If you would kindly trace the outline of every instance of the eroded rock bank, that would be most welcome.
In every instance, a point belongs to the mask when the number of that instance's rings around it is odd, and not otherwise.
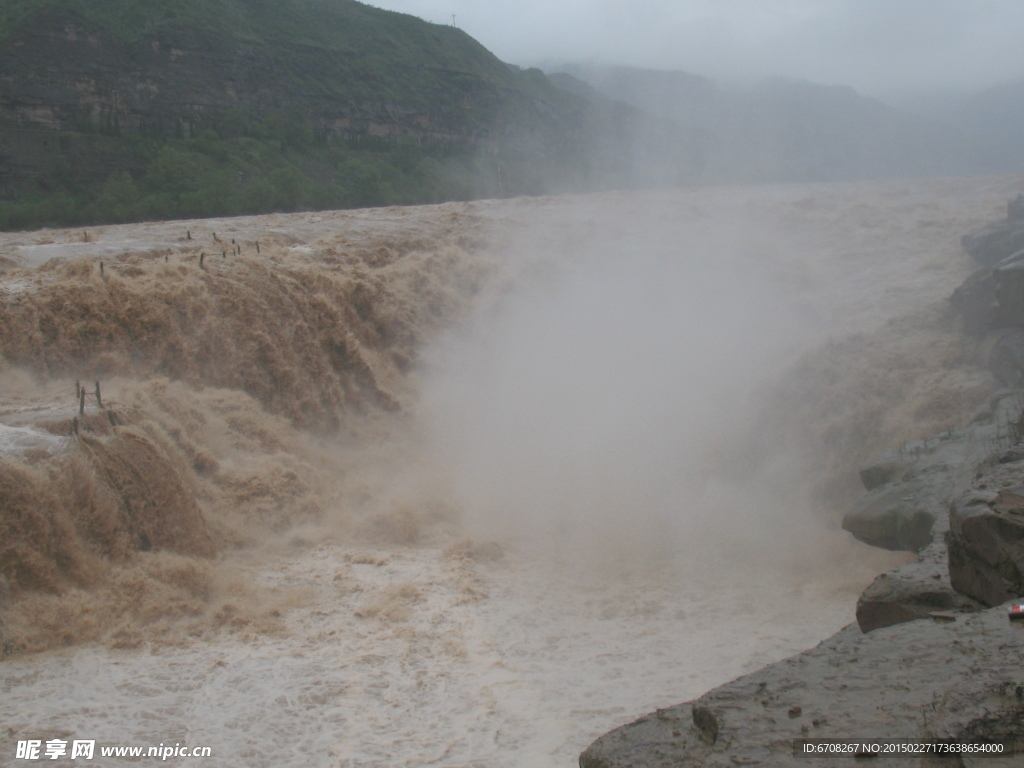
[[[1024,625],[1009,622],[1003,606],[947,621],[912,621],[865,634],[852,624],[817,647],[715,689],[699,699],[652,713],[595,741],[580,757],[580,768],[654,768],[688,766],[785,765],[835,765],[836,758],[794,758],[795,739],[907,739],[929,741],[944,739],[971,741],[1001,737],[1016,738],[1016,748],[1024,750],[1024,681],[1021,674],[1024,655]],[[1005,758],[986,758],[979,763],[988,767],[1020,765],[1021,756],[1007,750]],[[908,759],[877,757],[870,764],[904,766],[921,762]],[[941,764],[974,765],[973,760],[957,758]]]
[[[799,739],[903,739],[924,742],[1004,743],[1001,757],[925,756],[910,760],[875,755],[871,765],[1020,765],[1024,755],[1024,621],[1011,619],[1008,608],[1021,602],[1024,591],[1024,358],[1014,352],[1024,335],[1024,291],[1018,290],[1017,275],[1024,256],[1018,233],[1024,231],[1024,200],[1019,196],[1007,205],[1007,220],[990,224],[962,238],[963,247],[982,265],[950,298],[995,377],[1007,386],[969,426],[901,446],[879,457],[860,472],[866,493],[845,516],[842,527],[872,546],[918,553],[916,561],[880,575],[863,593],[857,605],[857,622],[812,649],[712,690],[698,699],[654,712],[598,738],[579,758],[581,768],[657,768],[661,766],[834,765],[835,758],[802,757],[796,762],[793,748]]]

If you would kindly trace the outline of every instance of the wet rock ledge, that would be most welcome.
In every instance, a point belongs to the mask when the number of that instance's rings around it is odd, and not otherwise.
[[[580,768],[652,768],[690,766],[835,766],[839,757],[795,757],[794,745],[798,739],[905,739],[922,742],[1005,743],[1001,757],[964,756],[870,757],[871,766],[1024,766],[1024,621],[1009,618],[1009,607],[1024,599],[1024,277],[1024,198],[1009,202],[1007,218],[964,237],[963,246],[982,265],[950,299],[964,316],[966,329],[989,351],[989,366],[1006,387],[971,426],[900,447],[878,458],[860,473],[867,493],[844,518],[843,526],[862,541],[885,548],[918,552],[918,561],[881,575],[863,593],[857,605],[857,622],[810,650],[719,687],[696,700],[655,712],[598,738],[579,758]]]
[[[793,756],[794,739],[902,738],[929,741],[940,739],[971,741],[1017,735],[1017,749],[1024,751],[1024,624],[1009,621],[1004,607],[998,607],[945,621],[911,621],[865,634],[852,624],[815,648],[724,685],[694,701],[657,711],[599,738],[579,757],[580,768],[678,768],[682,766],[837,766],[836,758],[797,758]],[[1019,753],[976,761],[981,767],[1020,766],[1024,757]],[[870,766],[913,766],[921,761],[878,757],[870,760]],[[974,765],[972,761],[957,758],[941,765]]]

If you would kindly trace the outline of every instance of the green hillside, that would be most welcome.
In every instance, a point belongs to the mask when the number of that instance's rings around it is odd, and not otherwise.
[[[514,87],[514,79],[503,65],[481,45],[457,28],[431,24],[409,15],[382,10],[350,0],[3,0],[0,4],[0,40],[9,40],[41,14],[74,16],[129,46],[181,29],[207,34],[226,44],[233,41],[251,46],[308,47],[344,56],[356,72],[381,76],[401,73],[402,78],[381,79],[382,91],[366,91],[366,83],[332,78],[327,70],[317,82],[327,93],[418,98],[438,84],[429,73],[439,71],[461,72],[495,85]],[[286,47],[274,52],[287,58]]]
[[[590,140],[595,118],[585,100],[555,87],[538,71],[513,71],[461,30],[345,0],[0,0],[0,229],[435,201],[528,193],[588,186],[610,153]]]

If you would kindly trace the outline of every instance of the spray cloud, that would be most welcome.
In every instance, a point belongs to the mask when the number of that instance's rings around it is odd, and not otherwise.
[[[564,211],[546,232],[520,236],[502,259],[510,277],[465,328],[433,349],[424,400],[432,420],[434,451],[450,464],[457,505],[474,535],[491,536],[541,549],[557,559],[634,560],[704,547],[712,530],[726,536],[744,517],[742,508],[721,508],[710,499],[723,491],[713,486],[730,442],[743,431],[748,396],[756,383],[771,375],[808,336],[802,310],[785,284],[774,256],[784,252],[777,234],[743,224],[653,205],[637,217],[638,211]]]

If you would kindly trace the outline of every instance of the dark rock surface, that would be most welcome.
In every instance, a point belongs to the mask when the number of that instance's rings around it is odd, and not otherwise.
[[[982,265],[992,266],[1024,248],[1024,220],[1007,220],[984,226],[964,236],[961,241],[964,250]]]
[[[795,738],[858,738],[954,739],[971,742],[1005,736],[1016,739],[1012,753],[998,759],[953,758],[942,765],[1019,766],[1024,762],[1024,622],[1009,620],[1005,605],[949,621],[914,621],[864,634],[851,625],[817,647],[715,689],[697,700],[654,712],[595,741],[580,757],[580,768],[663,768],[683,766],[791,765],[810,766],[836,765],[836,758],[795,758],[792,751]],[[919,760],[879,756],[871,760],[871,766],[905,766],[930,764]]]
[[[951,302],[963,316],[965,331],[977,335],[993,329],[1024,324],[1024,250],[1019,250],[990,266],[983,267],[971,275],[950,297]]]
[[[981,334],[990,330],[1024,323],[1024,196],[1019,195],[1007,204],[1007,219],[986,225],[964,236],[961,241],[964,250],[983,266],[953,292],[950,301],[963,317],[965,330],[972,334]]]
[[[884,455],[860,472],[862,481],[869,492],[848,515],[843,525],[861,539],[876,544],[912,543],[910,534],[920,535],[914,522],[932,520],[926,547],[920,549],[917,561],[880,575],[862,594],[857,605],[857,622],[864,632],[945,612],[962,613],[997,604],[1024,593],[1021,576],[1024,572],[1024,540],[998,516],[1024,524],[1024,498],[1020,498],[1020,507],[1001,512],[974,504],[979,493],[994,504],[998,494],[986,489],[1017,485],[1024,477],[1024,448],[1018,443],[1023,400],[1017,391],[1004,391],[995,397],[991,408],[967,429],[938,436]],[[965,521],[954,532],[950,530],[953,519]],[[1003,574],[1009,574],[1007,584],[996,587]],[[1010,496],[1001,497],[1004,509]]]
[[[975,486],[956,500],[950,512],[949,551],[949,570],[952,586],[958,591],[987,605],[995,605],[1024,594],[1024,484],[1024,456],[1018,447],[1002,455],[1000,459],[1008,459],[982,472]]]
[[[984,607],[976,601],[956,591],[952,585],[947,564],[948,555],[944,536],[938,535],[936,540],[921,552],[917,561],[881,574],[862,594],[857,604],[856,615],[858,625],[864,633],[896,624],[920,619],[935,618],[937,614],[958,614],[976,611]]]
[[[983,354],[984,358],[983,362],[999,383],[1009,387],[1021,387],[1024,383],[1024,328],[1017,327],[1000,329],[990,334],[986,342]]]
[[[969,276],[951,295],[950,302],[958,311],[963,319],[965,332],[974,335],[980,335],[994,328],[994,320],[996,296],[996,280],[993,266],[979,268]]]
[[[1007,202],[1007,215],[1004,220],[988,224],[965,235],[960,239],[965,252],[984,265],[992,265],[1024,249],[1024,194],[1019,194],[1013,199]]]
[[[860,540],[877,547],[893,550],[920,551],[932,543],[932,527],[947,505],[956,488],[956,483],[949,465],[935,464],[922,472],[909,474],[898,481],[886,484],[865,495],[844,518],[842,526]]]
[[[952,500],[970,486],[976,466],[995,449],[1015,438],[1023,401],[1015,392],[1005,391],[994,398],[990,411],[966,429],[953,431],[909,444],[881,456],[861,471],[861,479],[868,491],[843,518],[842,527],[860,540],[877,547],[894,550],[921,551],[935,540],[933,528],[937,520],[945,518]]]

